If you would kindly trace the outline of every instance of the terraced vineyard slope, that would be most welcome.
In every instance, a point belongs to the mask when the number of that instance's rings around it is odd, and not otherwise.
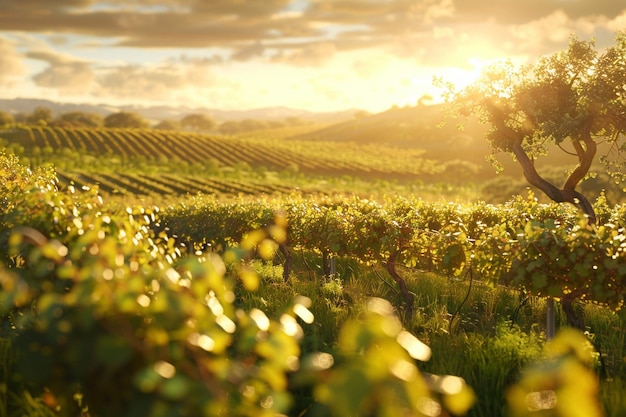
[[[96,183],[106,193],[141,195],[157,194],[162,195],[208,193],[236,195],[240,194],[283,193],[295,188],[303,189],[303,184],[293,184],[288,177],[300,176],[327,178],[349,177],[367,180],[401,181],[410,182],[433,175],[439,170],[437,163],[423,158],[423,151],[418,149],[399,149],[392,146],[366,145],[341,142],[319,142],[288,140],[264,133],[262,137],[230,137],[189,132],[148,129],[65,128],[44,126],[17,125],[0,131],[4,145],[36,163],[59,161],[56,165],[62,183],[88,187]],[[321,191],[310,182],[303,190],[310,192]]]

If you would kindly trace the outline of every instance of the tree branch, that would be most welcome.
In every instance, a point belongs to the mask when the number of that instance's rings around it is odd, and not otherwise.
[[[596,153],[597,146],[591,137],[590,129],[591,129],[593,119],[589,118],[584,127],[580,139],[574,139],[573,142],[574,147],[578,156],[579,162],[577,166],[567,179],[563,187],[564,190],[573,191],[579,183],[589,171]],[[581,139],[585,145],[584,149],[581,143]]]
[[[591,119],[587,122],[582,135],[582,139],[587,149],[582,149],[582,145],[577,144],[580,148],[580,152],[576,149],[579,156],[579,164],[566,183],[565,189],[560,189],[539,175],[532,161],[522,146],[526,134],[522,131],[517,131],[506,125],[504,112],[493,102],[487,100],[483,103],[492,117],[492,122],[500,134],[506,139],[509,149],[514,154],[522,168],[524,177],[532,185],[538,188],[552,200],[559,203],[567,202],[579,207],[588,218],[589,224],[593,224],[597,221],[593,207],[585,197],[574,189],[580,180],[585,176],[588,171],[596,151],[596,145],[590,135]]]

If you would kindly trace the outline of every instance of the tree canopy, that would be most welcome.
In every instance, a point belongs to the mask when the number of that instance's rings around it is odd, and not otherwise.
[[[145,128],[149,125],[147,121],[140,115],[136,113],[132,112],[123,112],[113,113],[109,115],[104,118],[104,126],[112,128]]]
[[[10,113],[4,111],[0,111],[0,126],[7,125],[11,124],[15,122],[14,116]]]
[[[26,123],[33,124],[42,124],[46,125],[53,121],[53,114],[51,109],[43,106],[37,106],[31,114],[26,116]]]
[[[84,112],[80,111],[74,111],[72,112],[64,113],[57,118],[54,124],[61,127],[101,127],[103,124],[103,118],[99,115],[95,113]]]
[[[572,36],[566,50],[539,59],[535,65],[517,68],[509,62],[495,64],[485,69],[477,82],[458,91],[451,82],[446,84],[446,97],[458,114],[465,116],[476,116],[491,127],[487,136],[494,152],[510,153],[520,164],[527,181],[538,188],[555,202],[570,202],[582,209],[592,224],[596,219],[592,204],[576,188],[589,173],[600,145],[603,151],[601,158],[610,174],[617,180],[626,180],[626,161],[623,154],[626,148],[626,32],[618,32],[614,46],[598,52],[593,41],[582,41]],[[535,166],[536,158],[559,150],[570,153],[577,159],[562,186],[555,185],[540,175]]]
[[[180,124],[183,128],[195,131],[209,131],[214,129],[217,125],[216,121],[209,116],[203,114],[195,113],[187,115],[181,119]]]
[[[163,120],[154,125],[155,130],[156,129],[163,130],[179,130],[181,126],[179,121],[173,120]]]

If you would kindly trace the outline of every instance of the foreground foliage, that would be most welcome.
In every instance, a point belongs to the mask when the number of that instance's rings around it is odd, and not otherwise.
[[[1,220],[6,243],[2,252],[12,266],[0,273],[2,315],[5,321],[4,335],[16,357],[5,375],[3,412],[75,415],[88,413],[98,416],[234,415],[259,416],[288,412],[293,400],[288,390],[289,375],[299,372],[320,396],[320,403],[341,412],[366,399],[358,408],[366,415],[407,414],[422,415],[417,405],[432,396],[412,362],[419,341],[401,328],[390,304],[382,300],[366,312],[364,326],[347,323],[345,332],[358,328],[366,333],[344,352],[348,362],[334,366],[330,353],[316,353],[309,359],[301,357],[299,341],[303,334],[302,324],[313,322],[307,298],[296,297],[290,307],[272,319],[259,309],[244,310],[237,307],[237,292],[258,288],[258,278],[241,260],[249,251],[285,238],[280,221],[273,228],[262,229],[245,239],[241,246],[218,255],[210,253],[182,257],[173,240],[163,233],[154,234],[150,226],[156,219],[157,209],[133,208],[109,213],[96,194],[59,193],[51,181],[42,186],[28,176],[17,178],[11,203],[7,204]],[[363,390],[337,397],[327,387],[354,376],[353,360],[376,372],[365,376]],[[384,399],[369,396],[379,384],[391,384],[406,388],[403,395],[392,389]],[[381,368],[378,355],[359,357],[362,350],[378,351],[381,342],[390,348],[386,365]],[[455,410],[463,412],[472,404],[466,393],[465,400],[448,400]],[[45,407],[28,407],[31,398],[39,396]],[[464,385],[450,395],[468,391]]]

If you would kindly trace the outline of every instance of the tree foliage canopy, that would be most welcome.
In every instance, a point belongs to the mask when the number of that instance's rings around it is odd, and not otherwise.
[[[120,112],[116,113],[112,113],[104,118],[104,126],[112,128],[144,128],[148,127],[148,122],[140,115],[136,113],[132,112]]]
[[[103,124],[103,118],[99,115],[95,113],[84,112],[80,111],[74,111],[72,112],[64,113],[58,117],[54,124],[58,126],[65,127],[101,127]]]
[[[4,111],[0,111],[0,126],[4,125],[8,125],[14,123],[15,120],[12,114]]]
[[[31,114],[26,116],[26,122],[30,124],[42,124],[46,125],[53,121],[53,113],[51,109],[47,107],[39,106],[33,110]]]
[[[214,129],[217,125],[216,121],[209,116],[204,114],[194,113],[186,116],[181,119],[180,124],[183,128],[188,129],[195,131],[209,131]]]
[[[617,180],[626,180],[626,161],[622,154],[626,146],[626,31],[616,34],[616,44],[603,51],[596,50],[594,41],[581,41],[572,36],[568,49],[541,59],[534,65],[516,69],[510,62],[495,64],[485,69],[479,79],[473,84],[458,91],[451,82],[446,85],[446,96],[458,113],[464,116],[474,115],[492,127],[486,136],[495,152],[502,151],[512,154],[522,167],[525,178],[556,202],[569,202],[578,206],[588,215],[590,222],[595,222],[595,214],[587,198],[575,190],[577,186],[588,174],[600,145],[604,145],[602,159],[609,172]],[[535,169],[535,159],[555,149],[553,145],[576,156],[578,162],[560,187],[544,179]]]

